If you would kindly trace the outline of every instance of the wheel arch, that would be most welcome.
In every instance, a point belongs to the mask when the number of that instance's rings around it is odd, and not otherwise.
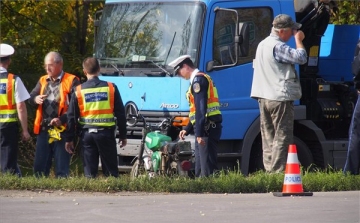
[[[316,126],[314,122],[310,120],[295,120],[294,125],[294,137],[297,137],[307,145],[312,154],[314,161],[315,164],[320,167],[324,167],[326,162],[325,163],[326,154],[324,154],[321,142],[326,140],[325,136],[322,130]]]
[[[247,175],[248,175],[249,171],[249,167],[252,147],[254,143],[256,138],[260,133],[260,116],[258,116],[251,125],[247,131],[244,137],[241,150],[242,152],[241,164],[240,166],[242,174]]]

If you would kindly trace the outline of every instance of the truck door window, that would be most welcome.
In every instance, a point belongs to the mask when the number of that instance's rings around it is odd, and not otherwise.
[[[232,18],[234,14],[230,13],[226,13],[226,11],[221,11],[218,13],[216,13],[215,23],[214,27],[213,52],[214,65],[218,66],[231,64],[235,62],[235,44],[234,40],[235,30],[235,26],[236,18]],[[258,43],[269,35],[271,30],[273,17],[271,8],[265,7],[260,7],[258,8],[243,8],[237,9],[239,16],[239,23],[248,23],[250,30],[250,40],[249,55],[245,57],[238,57],[238,64],[243,64],[252,62],[255,57],[256,50]]]

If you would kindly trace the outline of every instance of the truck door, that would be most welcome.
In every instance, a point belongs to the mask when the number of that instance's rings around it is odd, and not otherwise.
[[[222,139],[243,139],[245,134],[249,127],[259,115],[258,104],[256,100],[250,98],[253,72],[252,62],[255,57],[256,50],[258,43],[269,35],[270,33],[274,16],[280,13],[280,6],[278,1],[238,1],[234,2],[227,2],[215,3],[210,11],[208,27],[205,27],[205,39],[201,61],[205,61],[200,69],[206,71],[212,78],[218,90],[219,97],[221,104],[221,109],[223,116],[223,128]],[[234,38],[236,27],[236,13],[222,10],[214,11],[216,7],[227,9],[236,10],[239,17],[239,23],[247,23],[250,32],[249,39],[249,51],[248,55],[239,55],[237,60],[235,54],[235,42]],[[213,61],[214,66],[221,66],[208,72],[205,67],[209,61]],[[230,64],[236,64],[233,66],[225,66]]]

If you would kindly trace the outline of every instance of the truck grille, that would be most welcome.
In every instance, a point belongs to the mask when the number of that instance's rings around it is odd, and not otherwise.
[[[157,124],[161,123],[162,120],[169,117],[180,116],[187,116],[189,112],[156,112],[140,111],[139,113],[144,116],[145,119],[148,124]],[[135,124],[135,126],[129,127],[131,126],[127,126],[127,137],[130,139],[141,139],[142,133],[143,123],[144,122],[140,121]]]

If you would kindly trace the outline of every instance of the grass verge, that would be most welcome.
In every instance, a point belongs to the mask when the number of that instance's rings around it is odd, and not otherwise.
[[[187,193],[258,193],[281,192],[284,178],[284,174],[268,174],[261,171],[247,176],[245,176],[237,172],[227,172],[223,171],[211,177],[194,179],[183,177],[172,177],[172,178],[160,176],[150,179],[146,178],[142,178],[131,180],[128,174],[123,174],[118,178],[108,177],[110,178],[100,177],[92,179],[76,176],[67,178],[57,179],[52,177],[46,178],[38,178],[31,176],[26,176],[21,178],[8,174],[0,174],[0,189],[5,190],[56,190],[86,192],[106,192],[106,193],[126,191],[156,192]],[[343,191],[360,190],[360,175],[345,175],[341,172],[307,172],[302,177],[303,190],[315,192],[324,191]]]

